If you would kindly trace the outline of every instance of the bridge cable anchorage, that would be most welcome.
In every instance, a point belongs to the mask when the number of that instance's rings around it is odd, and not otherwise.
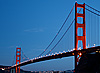
[[[100,13],[100,11],[99,11],[96,9],[86,4],[85,5],[94,10]]]
[[[100,16],[100,15],[86,8],[85,9],[94,14],[98,16]]]
[[[65,20],[63,24],[53,39],[47,47],[38,57],[42,55],[51,45],[54,41],[60,32],[67,21],[74,8],[76,6],[74,5],[70,12]]]
[[[71,23],[70,25],[65,32],[60,39],[55,45],[46,55],[47,55],[58,45],[63,38],[70,28],[75,20],[75,18]]]

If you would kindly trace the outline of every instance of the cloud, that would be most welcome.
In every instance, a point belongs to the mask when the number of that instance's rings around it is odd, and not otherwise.
[[[23,30],[26,32],[43,32],[45,30],[41,29],[34,28],[32,29]]]

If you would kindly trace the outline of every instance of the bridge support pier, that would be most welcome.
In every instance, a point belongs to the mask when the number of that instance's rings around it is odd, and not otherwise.
[[[15,69],[11,69],[11,73],[15,73]]]

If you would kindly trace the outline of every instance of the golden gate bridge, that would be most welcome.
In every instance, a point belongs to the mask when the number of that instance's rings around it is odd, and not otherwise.
[[[55,36],[49,44],[42,53],[35,58],[26,60],[21,62],[21,57],[23,54],[21,56],[21,51],[22,51],[20,47],[17,47],[16,50],[16,64],[12,65],[12,66],[7,68],[7,69],[11,69],[16,68],[16,73],[20,73],[20,66],[28,65],[28,64],[44,61],[52,59],[55,59],[65,57],[74,56],[75,58],[75,69],[76,69],[80,59],[83,54],[86,54],[96,52],[100,52],[99,39],[99,21],[100,11],[99,11],[96,9],[87,4],[83,3],[85,4],[79,4],[76,2],[74,6],[73,6],[71,10],[61,27]],[[53,54],[52,51],[55,51],[55,48],[58,48],[62,41],[65,42],[65,40],[67,41],[66,47],[64,48],[69,48],[70,50],[57,53],[57,52]],[[56,43],[53,42],[59,37],[59,36],[62,32],[60,31],[65,30],[59,40],[58,39]],[[75,8],[75,16],[73,19],[73,12]],[[52,48],[51,47],[52,44],[55,44]],[[63,48],[59,48],[63,50]],[[27,58],[25,55],[23,56]],[[42,54],[47,53],[44,55]],[[62,28],[66,27],[65,28],[65,29]],[[94,46],[91,45],[95,44],[94,45]],[[87,11],[88,13],[85,12]],[[87,17],[88,15],[88,19]],[[66,39],[64,38],[68,38]],[[50,47],[50,51],[49,49]],[[66,24],[68,25],[65,25]]]

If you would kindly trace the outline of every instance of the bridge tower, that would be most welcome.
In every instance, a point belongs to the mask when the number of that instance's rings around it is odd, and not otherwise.
[[[85,3],[84,4],[79,4],[77,2],[75,3],[75,49],[77,51],[78,50],[78,46],[79,44],[78,44],[78,41],[82,41],[83,49],[86,49],[86,24],[85,24]],[[80,56],[78,57],[79,54],[77,52],[75,56],[75,70],[77,66],[79,61],[79,58]],[[79,31],[78,30],[80,27],[83,31],[81,32],[82,33],[82,35],[78,35]],[[82,22],[80,24],[78,18],[81,18]],[[80,11],[81,11],[81,12]],[[79,12],[80,12],[80,13]]]
[[[18,48],[17,46],[16,51],[16,63],[17,64],[15,65],[20,64],[21,56],[21,48]],[[18,73],[20,73],[20,66],[18,67],[16,66],[16,70],[16,73],[17,73],[17,69],[18,71]],[[19,71],[18,69],[19,67]]]

